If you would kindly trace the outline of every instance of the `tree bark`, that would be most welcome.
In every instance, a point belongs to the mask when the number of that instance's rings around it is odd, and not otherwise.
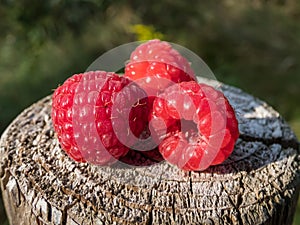
[[[50,114],[51,110],[51,96],[47,97],[28,108],[17,117],[2,135],[0,142],[0,180],[4,203],[11,225],[58,224],[146,224],[261,224],[272,225],[292,223],[298,196],[300,180],[299,144],[294,134],[279,114],[265,103],[233,87],[221,85],[223,91],[236,111],[241,135],[236,144],[233,154],[221,165],[213,166],[202,172],[185,172],[165,162],[153,162],[143,154],[135,153],[130,160],[138,161],[138,166],[119,165],[110,167],[99,167],[85,163],[77,163],[70,159],[60,147],[53,130]]]

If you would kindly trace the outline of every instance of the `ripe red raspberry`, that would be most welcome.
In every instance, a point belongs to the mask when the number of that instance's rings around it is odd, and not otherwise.
[[[232,152],[236,141],[239,135],[238,124],[233,110],[228,101],[222,93],[207,85],[198,83],[191,81],[172,85],[168,88],[154,100],[152,111],[150,115],[151,123],[151,130],[153,135],[157,135],[157,140],[160,141],[159,150],[162,155],[168,162],[186,170],[195,170],[197,171],[204,170],[210,166],[222,163]]]
[[[95,71],[75,75],[65,81],[63,85],[58,87],[53,94],[52,103],[52,117],[53,125],[60,143],[62,147],[70,157],[79,162],[88,162],[99,165],[104,165],[112,163],[127,153],[130,146],[134,144],[135,138],[139,136],[147,123],[148,115],[148,105],[145,92],[127,78],[121,77],[116,74],[102,71]],[[129,134],[131,130],[133,135]]]
[[[195,74],[191,68],[189,63],[179,52],[172,48],[172,47],[169,43],[158,40],[152,40],[140,45],[132,52],[129,63],[125,66],[125,76],[131,79],[136,81],[149,95],[155,96],[166,88],[174,83],[179,83],[184,81],[188,81],[195,80]]]

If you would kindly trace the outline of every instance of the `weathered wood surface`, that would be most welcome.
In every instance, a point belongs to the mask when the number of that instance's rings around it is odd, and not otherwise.
[[[4,202],[11,225],[28,224],[146,224],[291,224],[298,196],[300,180],[299,144],[294,134],[278,113],[261,101],[235,88],[223,85],[222,89],[237,112],[241,134],[231,157],[222,165],[211,167],[204,172],[184,172],[166,163],[154,163],[150,166],[126,167],[101,167],[73,162],[61,149],[53,131],[50,115],[51,98],[47,97],[27,109],[19,115],[3,134],[0,143],[0,176]],[[151,164],[150,160],[138,154],[137,159],[144,164]]]

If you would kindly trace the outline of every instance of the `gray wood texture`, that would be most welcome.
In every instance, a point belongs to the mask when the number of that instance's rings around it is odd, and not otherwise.
[[[128,166],[120,164],[112,167],[101,167],[72,161],[60,147],[53,130],[50,114],[51,110],[51,96],[47,97],[34,104],[19,115],[11,124],[3,134],[0,141],[0,180],[3,197],[9,220],[12,225],[57,224],[75,225],[80,224],[214,224],[292,224],[293,217],[298,197],[300,180],[299,143],[290,128],[277,112],[265,103],[233,87],[222,85],[220,86],[236,111],[241,135],[236,144],[233,154],[221,165],[211,167],[203,172],[185,172],[165,162],[154,162],[140,154],[132,156],[139,166]]]

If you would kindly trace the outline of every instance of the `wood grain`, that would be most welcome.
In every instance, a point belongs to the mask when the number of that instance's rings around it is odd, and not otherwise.
[[[3,197],[9,220],[12,225],[47,224],[146,224],[291,224],[297,202],[300,182],[299,143],[290,128],[277,112],[265,103],[233,87],[222,85],[220,87],[236,111],[241,135],[230,158],[221,165],[211,167],[203,172],[184,172],[165,162],[157,163],[136,152],[133,160],[138,161],[140,166],[130,166],[120,163],[112,167],[101,167],[72,161],[60,147],[53,130],[50,116],[51,108],[51,96],[44,98],[21,113],[11,124],[3,134],[0,141],[0,175]]]

